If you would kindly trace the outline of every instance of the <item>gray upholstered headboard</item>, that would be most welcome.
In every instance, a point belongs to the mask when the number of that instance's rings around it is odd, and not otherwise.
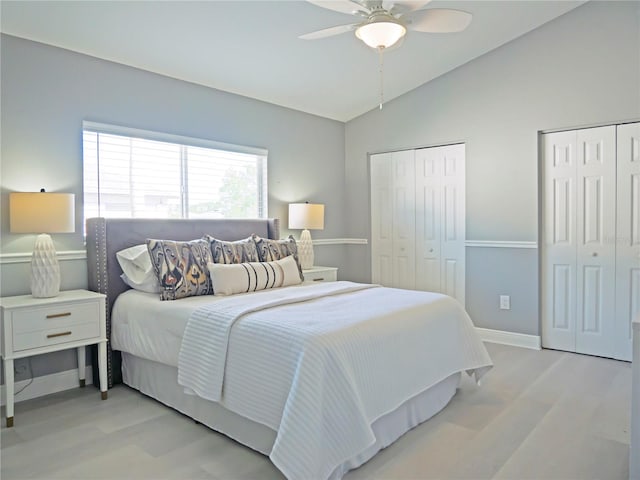
[[[145,243],[147,238],[178,240],[190,240],[199,238],[207,234],[223,240],[238,240],[254,234],[267,238],[278,239],[280,235],[279,219],[222,219],[200,220],[164,219],[125,219],[89,218],[87,222],[87,248],[88,282],[89,289],[106,295],[107,338],[110,339],[111,327],[110,311],[117,296],[129,288],[120,278],[122,272],[116,258],[116,252],[128,247]],[[107,345],[108,381],[109,387],[121,381],[121,364],[119,352],[112,352],[109,340]],[[94,372],[93,379],[98,379],[96,353],[94,352],[93,366]]]

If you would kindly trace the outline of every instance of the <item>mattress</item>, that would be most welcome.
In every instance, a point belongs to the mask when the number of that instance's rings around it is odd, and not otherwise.
[[[184,331],[187,323],[192,313],[202,307],[225,299],[230,297],[208,295],[189,297],[174,301],[162,301],[157,294],[130,289],[119,295],[112,309],[112,320],[111,341],[112,349],[130,353],[136,356],[174,367],[178,367],[178,358]],[[313,282],[305,282],[299,285],[287,287],[278,290],[294,289],[318,284]],[[240,298],[248,293],[234,296]]]
[[[181,343],[186,324],[191,314],[197,309],[222,297],[218,297],[209,295],[189,297],[175,301],[161,301],[158,294],[147,293],[131,289],[121,294],[115,302],[112,312],[112,323],[111,340],[113,349],[130,353],[136,356],[171,366],[177,367]]]

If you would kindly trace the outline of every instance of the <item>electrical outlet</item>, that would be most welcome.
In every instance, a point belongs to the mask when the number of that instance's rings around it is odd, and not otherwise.
[[[499,301],[500,309],[506,310],[510,310],[510,296],[508,295],[500,295],[499,297]]]

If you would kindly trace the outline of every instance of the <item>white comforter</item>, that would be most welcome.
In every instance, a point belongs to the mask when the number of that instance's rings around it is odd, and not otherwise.
[[[229,298],[194,312],[187,323],[179,356],[179,382],[187,391],[223,404],[227,408],[275,430],[278,434],[269,458],[290,479],[327,479],[338,465],[364,450],[375,441],[371,426],[374,421],[450,375],[459,371],[475,372],[477,380],[491,365],[491,361],[467,314],[454,299],[440,294],[384,288],[345,282],[331,282],[290,289],[277,289]]]

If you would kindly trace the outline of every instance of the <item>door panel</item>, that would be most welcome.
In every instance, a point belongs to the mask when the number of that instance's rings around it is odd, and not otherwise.
[[[459,261],[454,258],[450,259],[448,258],[443,260],[444,267],[443,270],[443,288],[442,293],[456,298],[460,288],[460,280],[458,277],[459,265]]]
[[[571,317],[571,306],[575,300],[573,293],[573,279],[575,275],[571,265],[563,265],[557,264],[553,266],[553,281],[552,292],[553,306],[552,325],[554,329],[569,330],[571,327],[569,320]]]
[[[640,316],[640,122],[618,126],[617,133],[617,233],[616,256],[616,348],[617,358],[630,361],[632,354],[632,320]]]
[[[390,153],[393,173],[392,181],[394,193],[393,212],[393,277],[392,286],[400,288],[415,289],[415,159],[413,150]]]
[[[440,244],[441,230],[441,179],[443,166],[432,148],[416,149],[416,260],[417,264],[416,273],[416,289],[420,290],[440,292],[441,288]]]
[[[441,262],[441,275],[446,294],[455,297],[464,307],[465,299],[466,252],[465,242],[466,238],[465,225],[466,212],[465,207],[465,144],[459,144],[433,148],[441,160],[443,167],[442,185],[441,189],[442,207]]]
[[[572,229],[574,225],[574,219],[572,209],[574,204],[573,200],[574,190],[574,182],[572,178],[552,178],[553,192],[553,207],[551,213],[553,216],[553,244],[557,246],[563,244],[569,248],[573,241]]]
[[[583,304],[580,306],[583,313],[583,319],[581,323],[581,332],[588,333],[602,334],[602,320],[603,314],[601,301],[603,292],[602,279],[602,268],[597,266],[583,266],[583,282],[582,289],[585,294],[581,296]]]
[[[391,154],[380,154],[370,156],[370,185],[371,207],[371,226],[372,282],[390,286],[393,278],[392,260],[393,252],[393,201],[391,180],[393,172],[391,168]]]
[[[584,197],[582,200],[584,210],[583,215],[584,218],[582,235],[586,246],[593,245],[601,245],[603,242],[603,224],[602,220],[603,198],[603,188],[604,180],[602,176],[594,176],[583,178],[583,193]]]
[[[575,235],[576,227],[576,190],[575,186],[576,166],[576,132],[558,132],[542,136],[543,160],[542,166],[544,180],[542,197],[543,227],[541,288],[542,300],[542,342],[544,347],[571,351],[575,351],[576,325],[576,284],[577,248]]]
[[[577,352],[609,357],[615,357],[615,249],[616,227],[616,132],[614,126],[577,130],[577,166],[576,170],[578,191],[577,214],[577,274],[578,272],[576,348]]]

